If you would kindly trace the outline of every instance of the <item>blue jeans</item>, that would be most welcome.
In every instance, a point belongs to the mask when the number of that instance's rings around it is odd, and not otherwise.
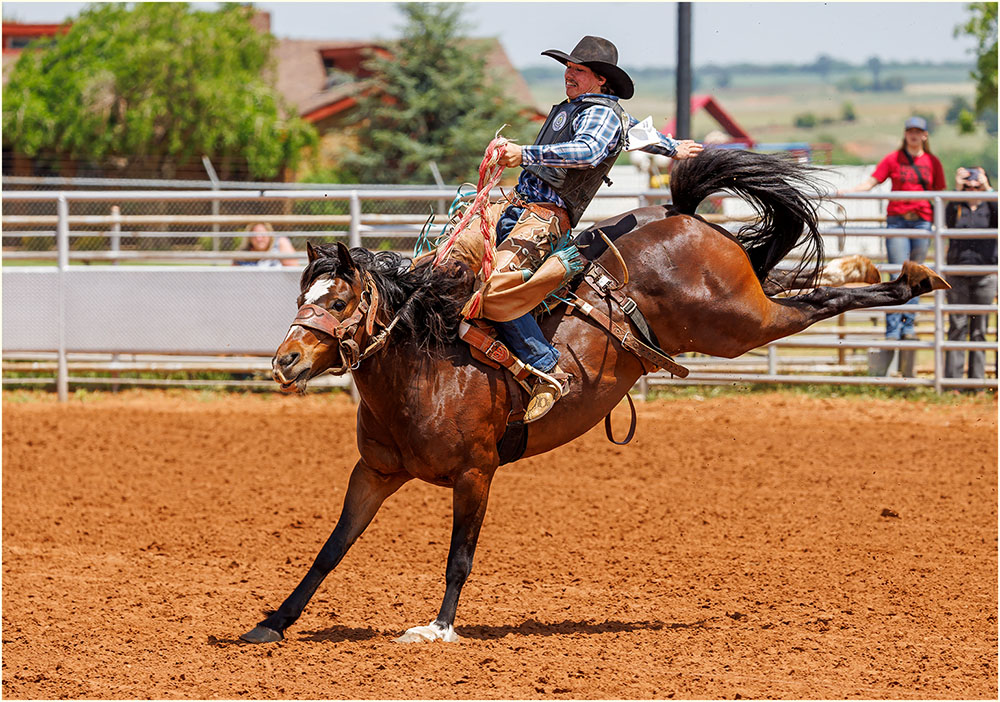
[[[508,322],[491,322],[499,331],[502,339],[520,360],[543,372],[547,372],[553,369],[559,360],[560,354],[546,339],[538,324],[530,312]],[[497,246],[506,239],[524,211],[522,207],[510,206],[502,214],[496,226]]]
[[[929,246],[930,240],[925,238],[892,237],[886,239],[888,262],[892,264],[902,264],[906,259],[919,263],[924,262]],[[887,313],[885,337],[889,339],[899,340],[905,335],[913,335],[916,315],[912,313]],[[887,220],[887,227],[893,229],[917,229],[927,231],[932,231],[932,222],[923,219],[907,220],[903,217],[898,215],[888,215]],[[919,299],[913,298],[905,304],[917,304]]]
[[[500,335],[518,358],[538,370],[545,372],[551,371],[556,365],[560,356],[559,352],[546,339],[537,322],[531,314],[527,313],[518,318],[508,322],[493,322],[494,326],[500,331]]]

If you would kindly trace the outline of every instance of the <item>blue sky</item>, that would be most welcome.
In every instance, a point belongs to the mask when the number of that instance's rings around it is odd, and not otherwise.
[[[693,64],[746,62],[761,63],[806,63],[821,53],[858,63],[875,54],[886,60],[970,60],[971,39],[953,36],[953,29],[967,17],[965,2],[697,2],[693,3]],[[592,34],[608,37],[619,47],[621,63],[632,66],[663,66],[675,64],[677,2],[590,2],[578,0],[571,2],[467,2],[465,15],[473,36],[498,36],[517,68],[552,63],[539,53],[555,47],[568,52],[583,35]],[[403,21],[393,2],[258,2],[253,4],[272,13],[272,30],[278,37],[348,39],[393,39]],[[3,2],[3,18],[27,22],[58,22],[77,14],[86,2]],[[193,3],[212,8],[216,3]]]

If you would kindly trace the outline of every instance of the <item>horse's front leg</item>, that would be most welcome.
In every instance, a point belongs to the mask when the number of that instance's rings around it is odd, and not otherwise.
[[[296,621],[316,590],[331,570],[340,562],[351,546],[367,527],[386,498],[387,498],[412,477],[406,473],[386,475],[373,470],[362,459],[356,465],[351,474],[342,512],[332,533],[320,551],[306,575],[292,593],[276,611],[239,638],[250,643],[265,643],[283,640],[285,629]]]
[[[446,573],[446,589],[443,601],[437,618],[429,625],[411,628],[395,641],[403,643],[442,640],[448,642],[454,642],[460,640],[453,628],[460,593],[471,571],[479,533],[485,515],[493,470],[470,469],[459,475],[454,483],[453,494],[454,511],[452,535]]]

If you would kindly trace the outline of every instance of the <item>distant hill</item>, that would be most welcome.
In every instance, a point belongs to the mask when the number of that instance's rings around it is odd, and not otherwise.
[[[693,72],[696,81],[726,76],[730,81],[738,77],[754,77],[753,84],[762,84],[761,78],[771,76],[783,83],[793,76],[827,81],[840,79],[853,74],[871,75],[872,69],[868,61],[855,64],[820,56],[814,62],[799,64],[755,64],[751,63],[719,64],[711,63],[694,67]],[[974,65],[971,61],[955,62],[880,62],[878,66],[879,73],[886,76],[897,74],[914,82],[945,82],[957,79],[966,80]],[[563,68],[554,62],[550,65],[539,65],[522,68],[520,72],[530,85],[558,80],[563,75]],[[636,82],[674,80],[675,70],[673,66],[635,68],[625,65],[624,68]]]
[[[973,134],[960,133],[952,116],[957,103],[971,104],[976,90],[970,75],[972,62],[876,62],[869,60],[854,64],[822,57],[808,64],[706,64],[693,69],[694,94],[711,94],[758,143],[801,142],[830,145],[832,164],[872,164],[900,144],[904,120],[915,113],[926,117],[931,125],[931,140],[949,175],[960,165],[983,165],[994,181],[997,171],[996,113],[986,119],[993,127],[987,131],[985,121]],[[675,113],[675,68],[666,66],[654,68],[626,68],[636,84],[636,96],[624,105],[637,120],[649,114],[661,129]],[[563,99],[562,67],[553,63],[520,69],[543,113]],[[720,126],[704,111],[692,115],[691,137],[700,140]]]

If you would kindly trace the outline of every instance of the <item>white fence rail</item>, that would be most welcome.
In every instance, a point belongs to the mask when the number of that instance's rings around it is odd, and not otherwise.
[[[5,265],[3,272],[3,349],[5,377],[4,384],[54,382],[63,400],[71,383],[200,384],[191,380],[86,378],[72,373],[90,371],[166,373],[179,370],[262,371],[293,316],[298,274],[296,269],[229,268],[235,252],[176,250],[123,251],[118,244],[123,237],[178,237],[177,231],[148,231],[149,226],[193,225],[200,229],[183,233],[183,237],[231,238],[234,233],[218,229],[263,220],[284,226],[283,236],[342,235],[352,247],[385,240],[387,227],[414,236],[427,214],[362,214],[364,203],[371,200],[451,201],[453,189],[285,189],[192,191],[7,191],[3,201],[55,203],[55,214],[6,213],[2,217],[4,238],[55,237],[53,252],[7,245],[3,256],[9,263],[27,259],[43,265]],[[995,322],[991,326],[992,342],[946,341],[945,316],[951,313],[996,315],[997,305],[948,305],[942,290],[905,309],[932,323],[918,326],[921,341],[889,341],[882,338],[879,312],[902,311],[897,307],[852,312],[733,360],[689,355],[679,360],[693,371],[684,381],[658,373],[641,381],[643,391],[650,385],[742,383],[823,383],[935,387],[936,391],[960,387],[997,387]],[[993,266],[949,266],[944,263],[945,238],[997,238],[997,230],[945,229],[943,215],[947,200],[983,199],[982,193],[934,192],[924,194],[936,204],[932,231],[860,226],[873,220],[842,222],[829,215],[821,219],[830,254],[851,253],[852,239],[901,236],[931,238],[931,267],[947,276],[995,274]],[[162,203],[195,201],[260,203],[325,201],[347,203],[347,214],[179,214],[123,215],[115,209],[106,214],[71,214],[71,203]],[[865,375],[870,357],[881,350],[931,354],[931,366],[911,377]],[[974,349],[992,352],[991,378],[980,380],[943,377],[945,351]],[[636,205],[666,201],[670,195],[664,190],[614,192],[614,198],[631,197]],[[73,250],[71,241],[94,233],[94,228],[110,242],[105,250]],[[857,193],[842,199],[906,199],[901,193]],[[70,262],[107,262],[169,265],[79,266]],[[240,379],[231,381],[205,380],[204,384],[267,384],[263,381]],[[239,258],[287,258],[287,254],[240,254]],[[900,266],[879,262],[880,271],[897,273]],[[738,219],[707,215],[711,221],[738,223]]]

